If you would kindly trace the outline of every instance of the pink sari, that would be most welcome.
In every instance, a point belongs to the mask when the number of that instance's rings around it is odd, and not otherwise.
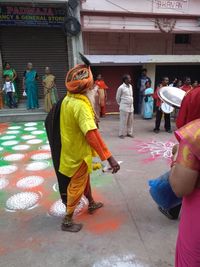
[[[182,207],[181,218],[179,226],[179,232],[177,241],[176,252],[176,260],[175,267],[200,267],[200,188],[196,188],[190,195],[183,198]],[[177,162],[182,165],[186,167],[200,172],[200,118],[188,124],[176,132],[176,136],[180,143],[180,147]]]

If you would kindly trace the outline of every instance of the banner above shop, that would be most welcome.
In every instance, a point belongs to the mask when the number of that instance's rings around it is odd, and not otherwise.
[[[153,11],[156,12],[162,12],[160,11],[164,10],[170,13],[175,11],[176,12],[178,13],[179,12],[187,11],[188,7],[188,4],[189,0],[152,0],[153,6]]]
[[[27,7],[11,6],[1,6],[0,9],[0,26],[28,26],[32,27],[36,26],[53,27],[59,27],[63,26],[64,21],[65,17],[65,11],[63,7],[63,9],[47,7],[46,8],[42,7],[31,7],[25,6]]]

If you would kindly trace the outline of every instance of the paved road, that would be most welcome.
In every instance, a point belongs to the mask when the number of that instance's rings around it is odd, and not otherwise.
[[[104,174],[99,171],[92,174],[92,182],[95,198],[104,202],[104,208],[93,215],[88,215],[85,210],[85,200],[83,199],[80,212],[75,219],[84,223],[84,229],[78,234],[63,233],[60,229],[61,216],[64,211],[58,200],[58,195],[55,177],[49,157],[48,145],[44,133],[36,133],[43,130],[43,125],[39,123],[35,126],[21,124],[1,125],[0,147],[4,148],[0,168],[0,241],[0,266],[15,267],[64,267],[164,267],[173,266],[175,245],[178,223],[167,219],[159,213],[156,206],[149,195],[147,183],[148,179],[156,177],[169,169],[170,148],[175,141],[173,135],[162,132],[157,136],[152,132],[154,121],[135,120],[135,139],[126,138],[122,140],[117,137],[118,121],[116,117],[109,117],[101,122],[101,131],[109,147],[118,160],[123,161],[120,172],[116,175]],[[5,145],[6,136],[15,134],[11,131],[19,131],[17,138],[9,139],[19,144]],[[25,150],[14,150],[12,146],[27,145],[28,140],[29,148]],[[34,135],[33,139],[23,139],[24,135]],[[36,127],[28,132],[23,128]],[[20,126],[19,130],[6,128]],[[29,140],[41,140],[31,142]],[[16,161],[17,156],[20,160]]]

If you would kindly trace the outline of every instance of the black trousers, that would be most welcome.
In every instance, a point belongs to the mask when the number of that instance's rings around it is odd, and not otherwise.
[[[156,119],[155,126],[155,130],[160,130],[160,125],[163,113],[163,111],[159,108],[157,106],[156,111]],[[168,114],[164,113],[164,118],[165,122],[164,127],[166,131],[171,130],[171,125],[170,114]]]
[[[17,107],[14,96],[13,92],[7,92],[7,94],[8,104],[10,108],[13,107]]]

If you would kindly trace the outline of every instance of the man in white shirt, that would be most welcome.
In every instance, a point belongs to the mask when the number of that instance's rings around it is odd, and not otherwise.
[[[132,137],[133,137],[133,113],[134,109],[133,104],[133,91],[131,83],[131,79],[130,75],[127,74],[123,76],[123,84],[118,88],[116,96],[116,100],[119,106],[120,114],[120,124],[119,137],[123,140],[125,136]]]

